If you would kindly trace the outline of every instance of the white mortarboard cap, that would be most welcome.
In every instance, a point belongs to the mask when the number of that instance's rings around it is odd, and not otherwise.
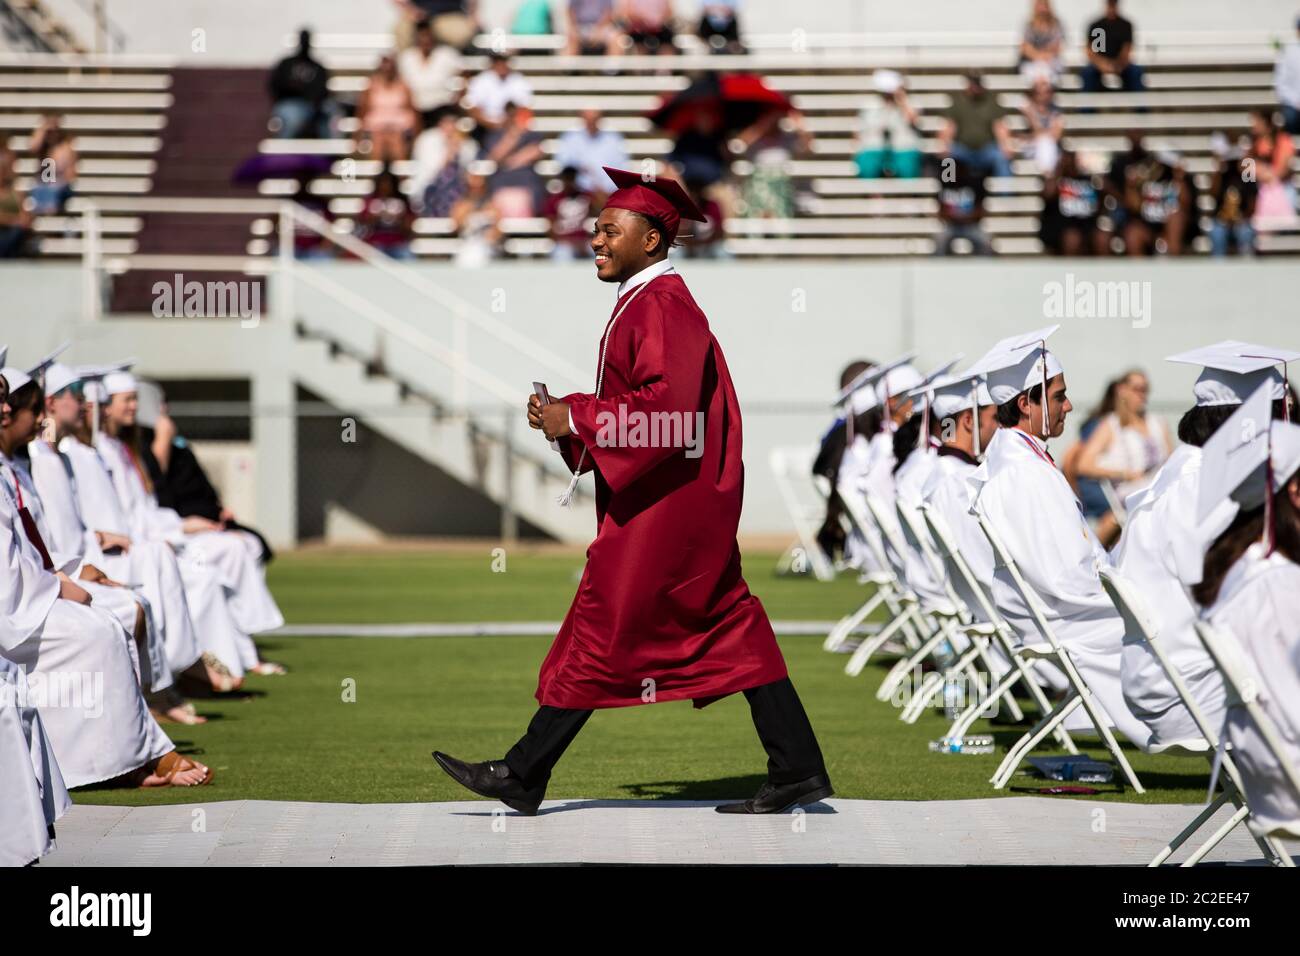
[[[893,369],[911,361],[915,356],[916,352],[909,352],[904,355],[885,363],[875,365],[856,376],[838,395],[835,405],[840,406],[853,401],[855,415],[861,414],[878,404],[874,385],[883,376]]]
[[[0,369],[0,375],[6,380],[10,394],[16,391],[32,381],[31,377],[23,370],[10,366],[6,366]]]
[[[903,76],[896,71],[887,69],[876,69],[872,75],[872,82],[876,91],[885,95],[890,95],[897,91],[903,84]]]
[[[103,404],[106,397],[103,390],[102,382],[98,379],[86,379],[84,382],[83,396],[86,401],[98,404]]]
[[[1046,349],[1045,341],[1059,328],[1058,324],[1045,328],[1008,337],[1000,341],[968,370],[968,374],[985,374],[987,389],[994,405],[1002,405],[1031,388],[1062,373],[1063,368],[1053,354]]]
[[[47,395],[57,394],[75,383],[81,380],[81,375],[73,368],[58,362],[52,362],[46,371],[45,382],[45,390]]]
[[[110,396],[122,393],[138,391],[138,383],[134,375],[126,371],[113,371],[104,375],[102,383],[105,394]]]
[[[908,391],[907,395],[915,400],[915,409],[920,410],[928,407],[929,398],[937,383],[948,378],[952,370],[961,360],[963,356],[960,354],[936,367],[923,377],[922,381]]]
[[[1167,361],[1202,366],[1203,370],[1192,389],[1198,406],[1216,406],[1240,404],[1266,382],[1272,383],[1271,400],[1282,399],[1286,393],[1286,376],[1275,367],[1300,359],[1300,352],[1233,340],[1225,341],[1168,357]]]
[[[1214,433],[1204,445],[1200,473],[1197,507],[1197,523],[1204,522],[1219,503],[1231,497],[1241,488],[1246,497],[1238,502],[1253,507],[1263,501],[1262,467],[1268,458],[1269,439],[1272,410],[1271,385],[1266,382],[1250,395]],[[1260,475],[1259,496],[1251,503],[1251,488],[1242,488],[1257,471]]]
[[[909,363],[901,363],[890,369],[879,379],[876,385],[878,403],[884,405],[889,398],[902,396],[924,382],[924,378],[918,370]]]
[[[45,372],[55,361],[60,355],[70,347],[71,342],[65,342],[28,369],[28,375],[35,379],[41,380],[44,388],[44,376]]]
[[[968,374],[945,375],[933,384],[933,401],[931,414],[940,419],[952,416],[969,409],[973,408],[975,400],[981,405],[994,405],[988,393],[987,387],[982,377]]]

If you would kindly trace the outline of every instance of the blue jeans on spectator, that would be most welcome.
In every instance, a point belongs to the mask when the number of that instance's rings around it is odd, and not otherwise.
[[[1131,62],[1119,72],[1123,91],[1140,91],[1144,89],[1144,74],[1142,68]],[[1107,90],[1102,81],[1102,73],[1093,63],[1088,63],[1081,70],[1082,88],[1084,92],[1102,92]]]
[[[73,190],[72,185],[67,183],[53,183],[37,182],[32,185],[29,194],[32,205],[32,212],[37,215],[53,215],[62,213],[65,205]]]
[[[5,226],[0,228],[0,259],[13,258],[20,253],[27,230],[20,226]]]
[[[959,163],[979,173],[1000,177],[1010,177],[1012,173],[1009,159],[1005,155],[996,142],[991,142],[977,149],[972,148],[955,141],[948,152]]]
[[[1294,136],[1300,133],[1300,106],[1295,106],[1284,103],[1279,105],[1284,121],[1284,126],[1287,132]]]
[[[1213,257],[1223,257],[1228,255],[1230,237],[1235,240],[1236,251],[1239,255],[1248,256],[1254,255],[1255,231],[1249,221],[1243,221],[1232,224],[1225,223],[1215,220],[1210,226],[1210,238]]]
[[[272,115],[280,121],[281,127],[276,133],[276,138],[331,138],[333,134],[331,122],[339,117],[340,111],[337,104],[329,100],[322,101],[318,109],[305,99],[285,99],[276,102],[272,108]]]

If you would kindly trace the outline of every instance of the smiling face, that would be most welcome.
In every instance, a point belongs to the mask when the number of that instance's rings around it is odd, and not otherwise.
[[[135,425],[138,408],[138,397],[136,392],[123,392],[112,395],[101,410],[105,424],[114,431],[121,427]]]
[[[595,257],[597,279],[607,282],[622,282],[666,256],[666,244],[659,230],[649,225],[648,221],[638,214],[625,209],[606,207],[600,214],[594,226],[591,244]]]

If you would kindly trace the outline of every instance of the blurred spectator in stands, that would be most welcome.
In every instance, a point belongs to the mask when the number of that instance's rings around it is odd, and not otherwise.
[[[582,189],[578,182],[579,169],[566,165],[561,171],[558,181],[545,200],[542,209],[542,215],[549,221],[549,235],[554,244],[550,258],[555,261],[569,261],[590,257],[591,253],[590,243],[591,235],[589,224],[598,210],[591,193]]]
[[[1274,73],[1274,87],[1284,119],[1285,129],[1292,134],[1300,134],[1300,37],[1292,40],[1279,50]],[[1296,29],[1300,34],[1300,18],[1296,19]]]
[[[1276,124],[1271,110],[1258,108],[1251,111],[1252,154],[1257,162],[1257,170],[1260,186],[1259,204],[1264,207],[1260,215],[1289,218],[1295,213],[1295,191],[1292,179],[1292,164],[1295,154],[1295,145],[1290,135]]]
[[[1119,14],[1119,0],[1106,0],[1104,15],[1089,25],[1085,38],[1085,52],[1088,62],[1080,72],[1084,92],[1101,92],[1107,89],[1102,79],[1106,75],[1117,76],[1124,91],[1139,91],[1144,89],[1143,71],[1132,59],[1134,40],[1133,24]]]
[[[1120,379],[1108,381],[1099,405],[1090,411],[1080,427],[1079,437],[1066,451],[1062,458],[1061,467],[1064,475],[1076,494],[1084,517],[1095,525],[1108,519],[1113,522],[1110,505],[1098,479],[1080,477],[1078,467],[1084,448],[1101,421],[1113,415],[1115,410]]]
[[[695,113],[693,126],[679,134],[668,157],[669,162],[675,167],[682,181],[693,181],[708,186],[718,182],[725,174],[729,161],[725,135],[705,111]]]
[[[333,258],[336,253],[336,246],[298,218],[294,216],[294,243],[295,257],[301,259],[318,259]],[[299,177],[297,189],[292,198],[293,202],[320,216],[332,224],[335,218],[330,208],[327,197],[316,194],[311,189],[312,178],[310,174]]]
[[[411,193],[418,205],[422,214],[437,217],[449,217],[452,205],[464,194],[466,170],[477,155],[479,147],[461,126],[463,114],[453,105],[434,111],[433,123],[417,137],[412,147],[412,160]]]
[[[534,169],[534,164],[544,157],[541,134],[530,129],[531,110],[513,103],[506,103],[503,125],[485,135],[480,158],[493,162],[495,170],[488,179],[488,189],[493,206],[502,218],[525,218],[534,216],[539,205],[542,186],[541,178]]]
[[[1133,369],[1120,376],[1113,386],[1113,410],[1098,417],[1095,428],[1091,430],[1074,464],[1077,478],[1109,483],[1118,502],[1122,503],[1127,496],[1145,485],[1169,456],[1173,448],[1173,439],[1163,419],[1148,413],[1150,381],[1142,370]],[[1103,545],[1109,548],[1119,537],[1121,526],[1109,506],[1096,527],[1096,532]]]
[[[555,33],[553,25],[549,0],[521,0],[511,24],[510,32],[515,35],[524,36],[547,36]]]
[[[993,255],[992,244],[982,226],[986,193],[983,173],[969,165],[958,163],[946,170],[940,178],[938,196],[941,230],[936,239],[935,256],[951,255],[953,242],[961,237],[972,243],[974,255]]]
[[[356,113],[361,132],[360,152],[383,162],[406,159],[409,155],[410,141],[417,129],[417,116],[413,106],[410,91],[398,73],[394,56],[384,55],[370,78],[367,86],[358,99]]]
[[[463,52],[469,46],[479,29],[477,21],[477,0],[395,0],[402,13],[395,32],[396,44],[400,50],[411,45],[416,23],[428,20],[437,40]]]
[[[23,254],[31,233],[32,214],[25,207],[25,198],[16,185],[15,154],[6,146],[0,145],[0,259],[16,258]]]
[[[359,238],[395,259],[409,259],[413,257],[410,247],[414,215],[406,196],[402,193],[397,176],[386,166],[376,178],[371,195],[365,199],[363,207],[356,221],[356,233]]]
[[[1252,161],[1239,150],[1232,147],[1223,133],[1216,133],[1212,139],[1212,151],[1217,161],[1211,187],[1214,207],[1210,228],[1211,251],[1214,257],[1228,256],[1231,245],[1240,256],[1252,256],[1255,251],[1255,233],[1252,223],[1258,195],[1258,187]]]
[[[616,55],[622,51],[621,34],[615,22],[614,0],[567,0],[565,12],[566,32],[564,54],[569,55],[584,55],[595,54]]]
[[[703,0],[698,35],[709,46],[710,52],[725,54],[743,54],[745,50],[740,40],[738,18],[739,0]]]
[[[706,217],[706,223],[695,222],[690,224],[690,236],[683,244],[681,253],[685,258],[716,259],[732,258],[724,246],[725,232],[725,215],[721,205],[718,201],[707,194],[703,185],[693,182],[687,182],[683,184],[687,193]]]
[[[1060,144],[1065,124],[1065,115],[1055,101],[1055,92],[1051,79],[1041,75],[1034,81],[1031,93],[1020,107],[1027,125],[1028,150],[1040,174],[1047,175],[1056,169],[1060,156]]]
[[[530,84],[522,74],[511,69],[508,55],[500,50],[489,53],[490,66],[475,76],[468,85],[463,103],[483,134],[502,125],[508,103],[513,103],[526,107],[531,105],[532,91]]]
[[[791,109],[787,114],[771,112],[737,136],[743,148],[742,154],[752,162],[753,168],[749,176],[745,177],[742,197],[747,218],[791,219],[794,214],[794,196],[790,167],[795,157],[811,155],[813,141],[799,111]]]
[[[671,0],[618,0],[617,15],[620,26],[626,38],[625,47],[630,46],[633,53],[645,55],[671,55],[677,52],[674,41]]]
[[[35,215],[61,215],[68,199],[72,194],[76,179],[77,155],[70,136],[62,127],[60,118],[53,114],[46,114],[32,136],[30,150],[37,159],[36,175],[30,192],[31,210]]]
[[[397,60],[399,74],[410,92],[411,102],[415,110],[420,114],[422,127],[429,128],[435,124],[435,111],[454,103],[458,98],[458,83],[462,67],[461,55],[455,48],[438,42],[429,23],[423,21],[415,26],[414,46],[401,51]]]
[[[1067,151],[1062,153],[1057,169],[1044,180],[1044,208],[1040,223],[1040,237],[1045,247],[1053,254],[1065,256],[1107,255],[1107,237],[1098,227],[1101,202],[1101,194],[1092,177],[1080,170],[1075,153]]]
[[[859,178],[871,179],[884,177],[915,178],[921,174],[922,156],[917,114],[906,96],[904,78],[895,71],[880,69],[873,73],[873,84],[879,96],[872,97],[860,112],[855,155]]]
[[[272,70],[268,86],[273,105],[270,127],[278,138],[328,138],[334,135],[333,126],[342,113],[340,107],[329,94],[328,87],[329,72],[311,56],[311,31],[302,30],[299,35],[299,48],[296,53],[281,60]]]
[[[467,178],[465,195],[456,202],[451,211],[451,217],[462,243],[455,256],[455,261],[458,266],[477,267],[500,255],[502,240],[502,234],[498,225],[499,217],[489,197],[486,178],[479,173],[470,173]]]
[[[946,121],[939,134],[939,141],[942,151],[959,165],[968,166],[973,173],[1003,177],[1011,175],[1009,157],[1013,151],[1013,145],[1004,120],[1007,110],[998,103],[996,96],[985,88],[979,75],[970,72],[966,77],[966,88],[954,95],[952,103],[942,114]]]
[[[623,136],[616,131],[601,128],[602,115],[598,109],[588,108],[581,112],[582,127],[564,133],[558,141],[553,159],[562,166],[572,166],[578,170],[577,184],[581,190],[604,197],[613,191],[613,183],[601,168],[605,166],[622,169],[628,168],[630,164]]]
[[[1165,153],[1155,156],[1149,154],[1127,164],[1123,172],[1122,204],[1126,214],[1122,232],[1127,256],[1143,256],[1157,250],[1158,243],[1168,255],[1180,255],[1197,230],[1198,218],[1195,201],[1195,189],[1182,162],[1175,154]]]
[[[1031,15],[1025,25],[1019,52],[1019,68],[1022,73],[1035,76],[1047,74],[1053,81],[1061,73],[1063,65],[1061,54],[1064,37],[1063,25],[1053,11],[1050,0],[1033,0]]]

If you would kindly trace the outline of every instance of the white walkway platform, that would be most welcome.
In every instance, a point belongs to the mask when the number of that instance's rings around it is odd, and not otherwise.
[[[1043,797],[1012,797],[963,801],[908,802],[830,799],[794,814],[770,816],[719,815],[712,802],[583,800],[546,801],[537,817],[524,817],[491,800],[414,804],[340,804],[246,801],[133,808],[77,805],[58,824],[58,848],[41,862],[43,866],[235,865],[239,866],[454,865],[553,863],[722,864],[1046,864],[1143,865],[1200,809],[1196,806],[1119,804]],[[1240,826],[1210,856],[1208,862],[1258,864],[1262,855]]]

